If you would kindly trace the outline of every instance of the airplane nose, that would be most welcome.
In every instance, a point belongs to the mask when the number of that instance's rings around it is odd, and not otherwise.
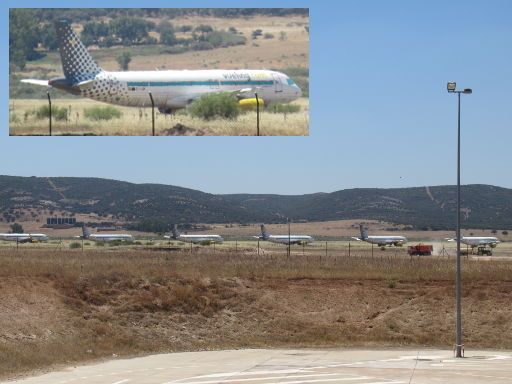
[[[294,85],[295,89],[294,92],[296,97],[300,97],[302,96],[302,92],[300,88],[301,87],[299,87],[296,85]]]

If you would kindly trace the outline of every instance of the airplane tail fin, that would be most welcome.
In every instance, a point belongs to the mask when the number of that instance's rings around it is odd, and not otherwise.
[[[84,225],[82,227],[83,238],[85,239],[89,238],[89,237],[91,233],[89,229]]]
[[[173,224],[172,229],[172,235],[173,239],[177,239],[180,235],[180,233],[177,228],[177,225],[175,224]]]
[[[368,229],[366,228],[361,224],[359,225],[360,229],[361,239],[364,240],[368,238]]]
[[[78,36],[73,30],[67,21],[57,21],[55,24],[56,33],[59,44],[59,48],[64,74],[67,79],[72,81],[72,83],[78,83],[86,79],[93,77],[103,70],[96,64],[84,45],[80,40]]]
[[[261,227],[261,236],[263,240],[267,240],[269,238],[269,234],[266,229],[264,224],[262,224]]]

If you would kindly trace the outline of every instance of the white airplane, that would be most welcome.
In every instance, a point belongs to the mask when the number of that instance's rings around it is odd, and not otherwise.
[[[290,102],[300,97],[302,92],[292,79],[283,73],[267,70],[179,70],[108,72],[98,66],[69,24],[63,20],[55,23],[64,76],[47,80],[25,79],[21,82],[56,88],[75,95],[79,95],[106,103],[126,106],[143,107],[151,105],[150,92],[154,100],[155,106],[163,113],[172,113],[206,94],[225,92],[235,94],[242,104],[256,105],[255,93],[261,98],[260,102],[266,104]]]
[[[287,244],[296,244],[305,245],[314,241],[313,237],[306,235],[270,235],[267,231],[264,225],[262,223],[261,228],[261,236],[254,236],[259,239],[276,243]]]
[[[356,237],[351,238],[360,241],[364,241],[372,244],[376,244],[383,249],[386,246],[402,246],[407,242],[407,238],[403,236],[368,236],[368,230],[360,223],[360,230],[361,236],[360,238]]]
[[[44,242],[49,240],[49,236],[45,234],[37,233],[0,233],[0,240],[9,241],[14,241],[20,243],[27,243]]]
[[[223,238],[219,235],[209,235],[211,234],[203,235],[184,235],[179,232],[176,225],[172,225],[172,235],[167,235],[163,238],[178,240],[178,241],[187,242],[195,244],[208,245],[216,243],[223,243]]]
[[[461,240],[461,244],[462,243],[471,247],[472,248],[483,246],[483,247],[488,246],[491,248],[495,248],[500,241],[498,238],[494,237],[484,237],[466,236],[462,236]],[[447,238],[448,241],[452,242],[458,240],[455,238]]]
[[[133,242],[134,240],[133,236],[129,234],[91,234],[90,230],[86,226],[82,226],[82,232],[83,232],[82,236],[76,236],[82,239],[89,240],[97,242],[103,242],[120,241]]]

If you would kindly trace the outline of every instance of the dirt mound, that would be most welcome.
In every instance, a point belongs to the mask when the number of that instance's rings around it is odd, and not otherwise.
[[[173,127],[166,129],[162,130],[162,135],[173,136],[204,136],[205,132],[202,130],[188,127],[180,123],[178,123]]]

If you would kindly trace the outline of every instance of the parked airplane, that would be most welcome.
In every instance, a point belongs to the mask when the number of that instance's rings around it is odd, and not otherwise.
[[[128,106],[141,107],[151,105],[150,92],[154,100],[155,106],[163,113],[172,113],[204,95],[212,93],[229,92],[235,95],[244,105],[256,103],[255,92],[266,104],[290,102],[300,97],[302,92],[292,79],[283,73],[267,70],[179,70],[108,72],[98,66],[69,24],[63,20],[55,23],[64,76],[48,80],[28,79],[20,80],[23,82],[42,86],[53,87],[75,95],[79,95],[106,103]]]
[[[212,235],[208,234],[204,235],[184,235],[179,232],[176,225],[172,225],[172,236],[167,235],[163,238],[178,240],[179,241],[187,242],[195,244],[208,245],[216,243],[223,243],[223,238],[219,235]]]
[[[360,230],[361,236],[360,238],[356,237],[351,237],[354,239],[360,241],[365,241],[372,244],[376,244],[383,249],[386,246],[401,246],[407,242],[407,238],[403,236],[368,236],[368,230],[360,223]]]
[[[306,235],[270,235],[267,231],[264,225],[262,223],[261,228],[261,236],[255,236],[259,239],[276,243],[289,244],[297,244],[304,245],[310,243],[314,241],[313,237]]]
[[[500,241],[498,238],[494,237],[488,237],[462,236],[461,240],[461,244],[462,243],[471,247],[471,248],[488,246],[492,248],[495,248]],[[447,238],[448,241],[455,241],[458,239],[454,238]]]
[[[134,240],[133,236],[129,234],[91,234],[90,230],[86,226],[82,226],[82,232],[83,232],[82,236],[77,236],[80,238],[97,242],[101,242],[122,241],[133,242]]]
[[[15,241],[19,243],[27,243],[44,242],[49,240],[49,236],[45,234],[37,233],[0,233],[0,240],[9,241]]]

